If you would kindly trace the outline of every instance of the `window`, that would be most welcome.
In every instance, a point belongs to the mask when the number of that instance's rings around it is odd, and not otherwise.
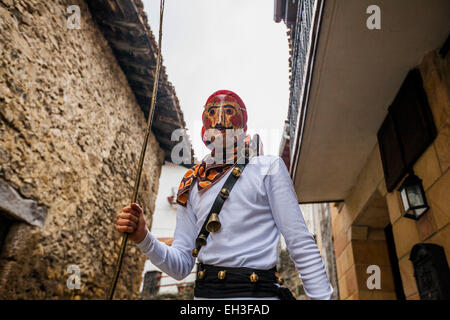
[[[408,74],[388,111],[388,114],[377,134],[386,184],[388,191],[392,192],[401,179],[433,141],[437,134],[437,132],[422,81],[420,73],[418,69],[413,69]]]

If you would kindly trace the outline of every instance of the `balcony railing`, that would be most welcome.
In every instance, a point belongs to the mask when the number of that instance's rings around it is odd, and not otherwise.
[[[296,22],[293,42],[292,63],[292,70],[290,82],[290,88],[289,109],[288,113],[291,156],[292,157],[296,147],[299,133],[301,129],[305,114],[304,103],[306,97],[305,93],[308,85],[309,85],[310,69],[315,40],[318,32],[318,20],[324,0],[301,0],[298,6],[297,18]],[[291,160],[291,165],[294,163]]]

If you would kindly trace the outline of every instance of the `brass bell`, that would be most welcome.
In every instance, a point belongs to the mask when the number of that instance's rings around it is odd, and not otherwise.
[[[199,270],[197,274],[198,278],[199,279],[203,279],[205,275],[205,271],[204,270],[200,270],[200,272]]]
[[[196,246],[198,247],[205,246],[207,243],[206,236],[204,234],[200,234],[196,240]]]
[[[221,196],[225,199],[227,199],[229,195],[229,190],[226,188],[222,188],[220,192]]]
[[[250,276],[250,281],[253,283],[257,282],[259,278],[257,274],[253,272]]]
[[[226,275],[226,270],[221,270],[223,271],[219,271],[218,274],[218,279],[222,280],[225,279]]]
[[[277,277],[277,282],[279,285],[283,285],[284,283],[284,279],[280,277]]]
[[[238,167],[235,167],[232,171],[232,173],[236,178],[240,176],[242,172],[242,169]]]
[[[197,257],[199,252],[200,251],[196,248],[195,247],[192,251],[192,255],[193,257]]]
[[[217,213],[212,213],[207,223],[206,227],[205,227],[208,232],[217,232],[221,227],[221,223],[220,221]]]

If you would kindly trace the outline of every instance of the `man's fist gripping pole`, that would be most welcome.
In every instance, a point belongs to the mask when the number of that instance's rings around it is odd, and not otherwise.
[[[116,226],[117,230],[121,233],[128,233],[128,237],[135,243],[139,243],[143,241],[147,233],[143,212],[143,210],[137,203],[132,203],[131,205],[123,208],[121,212],[117,214],[117,219]]]

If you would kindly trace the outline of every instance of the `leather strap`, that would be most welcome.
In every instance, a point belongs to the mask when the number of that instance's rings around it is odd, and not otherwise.
[[[208,237],[210,232],[206,230],[206,226],[212,214],[215,213],[219,214],[222,208],[232,189],[239,178],[242,174],[244,169],[247,164],[247,160],[244,164],[235,164],[231,170],[236,170],[234,169],[240,170],[240,174],[238,175],[233,174],[233,172],[229,175],[223,186],[221,190],[217,196],[209,212],[197,237],[197,240],[203,234],[205,241]],[[228,191],[228,195],[225,196],[221,191],[225,189],[229,190]],[[197,255],[201,248],[202,247],[196,244]]]

